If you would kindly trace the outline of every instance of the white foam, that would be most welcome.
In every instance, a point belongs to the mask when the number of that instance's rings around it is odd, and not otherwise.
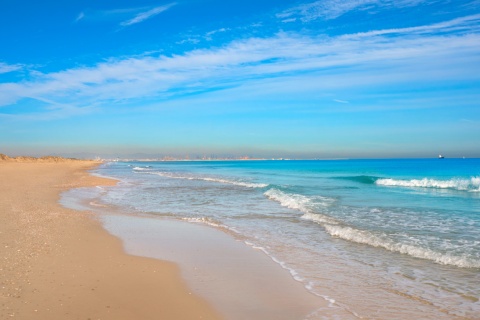
[[[334,307],[336,300],[328,296],[319,294],[314,291],[314,283],[310,281],[307,282],[305,278],[300,276],[300,275],[294,268],[288,267],[286,263],[276,258],[265,248],[254,244],[254,243],[245,240],[245,244],[246,244],[254,249],[262,251],[265,254],[270,258],[276,263],[289,272],[293,279],[303,284],[306,289],[313,294],[324,299],[329,303],[329,307]]]
[[[305,196],[297,194],[289,194],[277,189],[273,188],[268,190],[263,194],[269,199],[279,202],[282,206],[301,211],[305,213],[309,213],[310,211],[308,207],[309,205],[310,199]]]
[[[152,169],[149,167],[134,167],[133,170],[136,171],[147,171]]]
[[[303,284],[306,289],[310,292],[324,299],[329,303],[329,307],[333,307],[336,302],[335,300],[325,295],[320,295],[314,292],[314,286],[313,282],[307,280],[303,277],[294,269],[290,267],[284,262],[278,259],[269,252],[265,247],[259,246],[245,239],[244,243],[254,249],[262,252],[275,262],[277,264],[289,272],[293,279]],[[182,220],[194,223],[199,223],[208,225],[216,228],[229,230],[241,235],[239,231],[234,228],[221,224],[214,222],[210,219],[205,217],[201,217],[199,218],[182,218]]]
[[[427,248],[423,248],[408,244],[402,243],[394,242],[384,235],[376,235],[364,230],[360,230],[345,226],[325,224],[324,227],[327,232],[333,236],[357,243],[365,244],[386,249],[390,251],[409,255],[418,258],[430,260],[440,264],[449,265],[466,268],[480,268],[480,261],[478,260],[463,256],[456,256],[446,253],[437,252]]]
[[[214,178],[210,178],[207,177],[203,178],[198,178],[196,179],[207,181],[223,183],[227,184],[231,184],[245,187],[250,188],[263,188],[268,186],[268,184],[259,183],[255,183],[238,181],[224,179]]]
[[[317,223],[323,226],[323,225],[327,224],[336,225],[339,223],[336,220],[321,214],[316,213],[312,213],[308,212],[310,213],[305,213],[302,217],[302,219],[309,220]]]
[[[216,228],[220,228],[224,226],[220,224],[212,221],[211,219],[205,217],[201,217],[197,218],[198,217],[187,217],[185,218],[181,218],[182,220],[195,223],[199,223],[208,225]]]
[[[480,177],[472,177],[469,179],[463,179],[457,178],[446,180],[429,179],[427,178],[420,179],[402,180],[386,178],[384,179],[379,179],[375,182],[377,185],[388,186],[394,186],[416,188],[429,188],[446,189],[450,189],[462,191],[480,192]]]
[[[298,274],[298,272],[291,268],[286,265],[286,263],[279,260],[269,253],[267,249],[263,247],[255,245],[254,243],[247,241],[245,241],[245,245],[246,244],[254,249],[262,251],[265,254],[269,257],[276,263],[280,265],[283,269],[287,270],[296,281],[303,283],[306,280]]]
[[[263,188],[268,186],[268,184],[248,182],[236,180],[232,180],[219,178],[187,175],[183,175],[175,173],[167,172],[145,172],[147,173],[175,179],[198,180],[225,184],[229,184],[249,188]],[[142,170],[148,170],[147,168]],[[136,171],[142,171],[141,169]]]
[[[337,307],[341,304],[337,304],[336,300],[326,295],[318,294],[314,289],[314,284],[312,281],[308,281],[303,277],[301,277],[299,273],[294,269],[288,266],[285,262],[281,261],[275,257],[265,248],[261,246],[256,245],[249,241],[245,241],[245,245],[246,244],[254,249],[262,251],[265,254],[284,269],[288,271],[293,278],[295,280],[303,284],[306,289],[311,293],[323,299],[328,303],[328,307],[331,308]],[[318,314],[323,308],[313,312],[304,319],[317,318]],[[342,306],[347,310],[348,310],[348,307]],[[352,313],[356,316],[358,314]]]
[[[181,218],[181,220],[193,223],[198,223],[207,225],[218,229],[222,229],[230,231],[235,233],[239,235],[241,235],[241,233],[236,229],[232,227],[227,226],[223,224],[218,223],[209,218],[205,217],[183,217],[185,218]]]
[[[315,208],[322,207],[327,207],[331,205],[335,200],[331,198],[319,196],[315,196],[309,197],[303,195],[291,193],[287,193],[275,188],[267,190],[264,194],[268,199],[278,202],[283,206],[292,209],[298,210],[306,214],[312,214]]]

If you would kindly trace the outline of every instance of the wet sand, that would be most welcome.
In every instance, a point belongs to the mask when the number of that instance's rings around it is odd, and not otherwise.
[[[88,212],[66,209],[58,204],[59,194],[66,189],[84,186],[113,185],[115,181],[89,176],[86,171],[99,164],[92,161],[62,161],[58,159],[46,159],[39,161],[30,158],[17,161],[0,159],[0,246],[1,250],[0,271],[0,319],[192,319],[220,319],[219,313],[204,300],[192,292],[182,279],[177,264],[129,255],[123,251],[122,242],[104,230],[94,214]]]
[[[324,319],[339,313],[338,309],[331,307],[328,301],[311,293],[286,270],[276,263],[261,250],[252,248],[226,231],[201,224],[148,216],[133,216],[113,214],[102,214],[102,220],[106,229],[123,240],[125,249],[132,254],[175,262],[179,265],[182,275],[195,293],[207,299],[227,320],[264,320],[268,319],[281,320]],[[350,314],[345,314],[344,319],[349,319]]]
[[[226,320],[262,320],[271,319],[280,320],[323,319],[343,315],[343,319],[351,319],[351,314],[339,310],[338,306],[332,306],[331,301],[313,294],[305,287],[305,283],[295,280],[293,272],[284,268],[270,257],[260,248],[255,248],[247,244],[240,235],[228,229],[203,223],[202,221],[189,222],[159,215],[134,212],[127,208],[121,208],[107,205],[101,200],[106,188],[79,188],[63,193],[60,202],[64,206],[78,210],[87,210],[95,212],[105,229],[122,240],[124,249],[130,254],[173,262],[180,267],[182,277],[194,293],[207,300]]]

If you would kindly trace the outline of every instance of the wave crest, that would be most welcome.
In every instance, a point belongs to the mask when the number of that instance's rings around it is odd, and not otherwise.
[[[288,194],[274,188],[271,188],[263,194],[269,199],[278,202],[283,206],[292,209],[298,210],[308,214],[309,210],[309,200],[306,196],[295,194]]]
[[[148,168],[146,169],[139,168],[142,170],[135,170],[138,171],[147,171],[146,173],[160,176],[170,178],[177,179],[196,180],[212,182],[234,185],[249,188],[264,188],[268,186],[268,184],[260,183],[249,182],[237,180],[233,180],[220,178],[188,175],[184,175],[175,173],[167,172],[149,172],[148,173]]]
[[[137,167],[139,166],[135,167],[132,169],[135,171],[145,171],[152,170],[148,167]]]
[[[463,191],[476,192],[480,192],[480,177],[472,177],[469,179],[464,179],[456,178],[448,180],[444,180],[430,179],[426,178],[420,179],[403,180],[386,178],[384,179],[378,179],[375,183],[382,186],[395,186],[411,188],[425,188],[448,189]]]
[[[333,203],[334,199],[323,197],[316,197],[284,192],[278,189],[272,188],[265,192],[264,195],[271,200],[278,202],[283,206],[291,209],[298,210],[303,213],[301,218],[312,221],[322,226],[331,236],[340,238],[348,241],[385,249],[389,251],[408,255],[417,258],[430,260],[436,263],[465,268],[480,268],[480,260],[467,254],[455,254],[433,250],[427,247],[423,247],[390,238],[387,234],[378,234],[368,231],[355,228],[348,226],[337,220],[319,212],[321,208],[318,204],[322,204],[325,208]]]
[[[275,188],[267,190],[264,194],[268,199],[278,202],[283,206],[292,209],[298,210],[304,213],[311,213],[315,208],[322,207],[327,207],[334,203],[335,200],[331,198],[319,196],[314,196],[308,197],[303,195],[291,193],[287,193]]]
[[[362,244],[366,244],[371,246],[384,248],[390,251],[409,255],[418,258],[430,260],[440,264],[449,265],[466,268],[480,268],[480,261],[464,256],[456,256],[446,253],[437,252],[427,248],[423,248],[408,244],[395,242],[389,239],[385,236],[381,236],[375,235],[367,231],[356,229],[350,227],[325,224],[324,228],[330,235],[350,241]]]

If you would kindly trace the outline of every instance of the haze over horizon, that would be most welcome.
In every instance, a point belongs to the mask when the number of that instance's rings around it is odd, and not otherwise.
[[[8,0],[2,2],[0,14],[0,153],[11,155],[36,155],[106,154],[127,157],[134,154],[161,155],[218,155],[307,158],[359,158],[436,157],[439,153],[449,157],[480,157],[480,0],[390,0],[244,1],[195,0],[173,1],[44,1]]]

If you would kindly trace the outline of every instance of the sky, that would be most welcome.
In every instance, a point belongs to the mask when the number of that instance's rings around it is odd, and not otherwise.
[[[325,158],[360,158],[451,157],[480,157],[480,0],[183,0],[173,1],[151,0],[72,0],[66,1],[0,0],[0,153],[11,155],[93,155],[126,157],[130,155],[246,155],[262,157]]]

